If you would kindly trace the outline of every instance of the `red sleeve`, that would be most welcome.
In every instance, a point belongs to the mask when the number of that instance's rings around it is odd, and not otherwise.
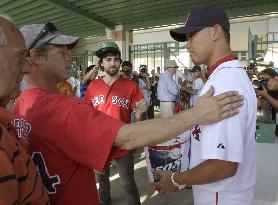
[[[77,103],[73,104],[68,113],[66,127],[66,137],[67,143],[62,143],[59,145],[63,145],[63,151],[71,157],[76,160],[88,167],[102,171],[106,165],[112,146],[120,128],[123,123],[117,120],[94,109],[93,107],[86,103],[81,103],[79,100]]]
[[[136,102],[138,102],[143,99],[144,99],[144,97],[142,93],[140,88],[139,87],[135,82],[134,85],[134,90],[131,101],[131,108],[133,111],[136,107]]]

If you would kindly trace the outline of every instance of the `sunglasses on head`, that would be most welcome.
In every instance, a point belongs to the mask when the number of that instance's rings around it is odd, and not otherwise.
[[[40,31],[36,37],[32,42],[30,45],[29,50],[30,51],[40,39],[42,39],[46,34],[51,33],[57,31],[57,29],[53,23],[48,22],[48,24],[47,22],[41,31]]]

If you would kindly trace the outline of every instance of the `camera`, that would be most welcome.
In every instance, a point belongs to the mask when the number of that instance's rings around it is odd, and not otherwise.
[[[262,91],[260,90],[263,90],[263,86],[265,88],[267,88],[267,81],[265,80],[253,80],[253,85],[254,89]]]
[[[147,68],[148,67],[140,67],[142,68],[138,68],[140,69],[140,73],[148,73]]]
[[[128,67],[124,67],[122,70],[123,72],[126,76],[130,76],[132,72],[132,68]]]
[[[146,66],[140,66],[139,69],[140,71],[139,76],[140,78],[144,78],[148,73],[148,70]]]

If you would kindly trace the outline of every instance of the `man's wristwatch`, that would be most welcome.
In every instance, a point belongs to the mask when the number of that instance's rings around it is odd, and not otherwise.
[[[179,185],[176,181],[175,183],[174,177],[175,173],[172,173],[171,178],[171,180],[174,185],[175,186],[179,188],[179,190],[183,189],[186,185]]]

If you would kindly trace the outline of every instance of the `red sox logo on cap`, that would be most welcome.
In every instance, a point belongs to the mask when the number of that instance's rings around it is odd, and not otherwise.
[[[191,13],[189,12],[185,21],[185,27],[189,19]]]

